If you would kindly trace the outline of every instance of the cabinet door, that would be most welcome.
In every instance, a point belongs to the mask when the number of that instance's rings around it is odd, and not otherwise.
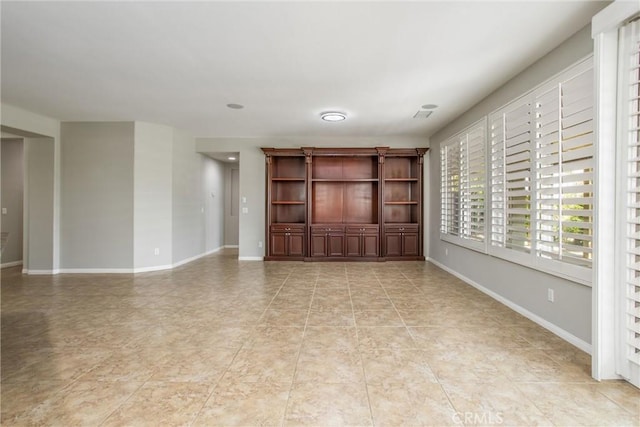
[[[325,234],[311,234],[311,257],[322,257],[326,256],[327,252],[327,239]]]
[[[402,241],[402,251],[404,256],[419,256],[419,250],[418,246],[419,242],[418,235],[417,233],[404,233]]]
[[[287,236],[283,233],[278,233],[272,232],[270,242],[270,256],[287,256],[287,243],[286,245]]]
[[[291,233],[288,237],[288,254],[291,256],[304,256],[304,234],[295,233]]]
[[[328,234],[328,247],[329,251],[328,254],[329,256],[338,257],[344,256],[344,251],[345,241],[344,243],[345,238],[344,234]]]
[[[367,256],[378,257],[378,235],[370,235],[364,234],[362,237],[362,255]]]
[[[361,256],[361,246],[360,248],[361,240],[361,234],[346,234],[346,256],[354,257]]]
[[[385,235],[386,251],[386,256],[402,256],[402,237],[400,233],[388,233]]]

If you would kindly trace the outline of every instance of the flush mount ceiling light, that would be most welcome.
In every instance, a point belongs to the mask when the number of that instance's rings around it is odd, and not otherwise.
[[[432,109],[436,109],[438,106],[434,104],[426,104],[421,106],[422,109],[430,110]]]
[[[342,121],[346,119],[347,116],[346,113],[333,111],[325,111],[327,112],[322,112],[320,115],[322,120],[332,122]]]
[[[229,156],[228,159],[228,160],[233,161],[237,160],[235,159],[237,158],[233,156]]]
[[[227,104],[226,106],[231,109],[243,109],[244,107],[244,105],[233,103],[229,103],[231,104]]]

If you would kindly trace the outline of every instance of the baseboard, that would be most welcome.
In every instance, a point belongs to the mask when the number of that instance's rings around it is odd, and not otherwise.
[[[17,261],[16,261],[4,263],[0,264],[0,268],[4,269],[5,268],[13,267],[18,266],[23,264],[23,261],[21,260]]]
[[[263,261],[264,259],[263,257],[247,256],[241,256],[243,257],[238,257],[238,260],[241,261]]]
[[[60,273],[60,270],[41,270],[27,269],[23,268],[22,270],[22,274],[33,275],[55,275]]]
[[[55,273],[51,272],[49,274],[58,274],[56,273],[64,274],[129,274],[134,273],[134,268],[61,268]],[[27,274],[38,274],[34,273],[30,270]],[[46,274],[48,273],[40,273],[42,274]]]
[[[427,260],[442,269],[462,280],[466,283],[505,305],[518,313],[522,315],[558,336],[568,342],[589,354],[592,354],[592,346],[588,343],[565,330],[511,301],[465,276],[437,261],[431,258],[427,258]]]
[[[239,245],[225,245],[222,247],[231,249],[235,249],[239,248]]]
[[[64,268],[57,270],[33,270],[23,269],[23,274],[36,275],[54,275],[59,273],[66,274],[131,274],[170,270],[194,261],[217,252],[221,250],[224,247],[219,247],[201,254],[182,260],[172,264],[135,268]]]

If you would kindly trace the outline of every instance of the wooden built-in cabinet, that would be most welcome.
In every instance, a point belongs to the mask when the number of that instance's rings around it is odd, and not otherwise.
[[[423,156],[427,148],[391,149],[387,147],[363,148],[318,148],[305,147],[298,149],[263,148],[267,165],[267,189],[266,224],[268,245],[265,260],[351,260],[424,259],[422,252],[423,232],[422,220],[423,168]]]

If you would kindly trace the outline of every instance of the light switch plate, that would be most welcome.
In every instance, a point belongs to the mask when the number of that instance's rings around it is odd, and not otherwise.
[[[1,211],[3,215],[6,215],[7,213],[7,208],[2,208]]]

